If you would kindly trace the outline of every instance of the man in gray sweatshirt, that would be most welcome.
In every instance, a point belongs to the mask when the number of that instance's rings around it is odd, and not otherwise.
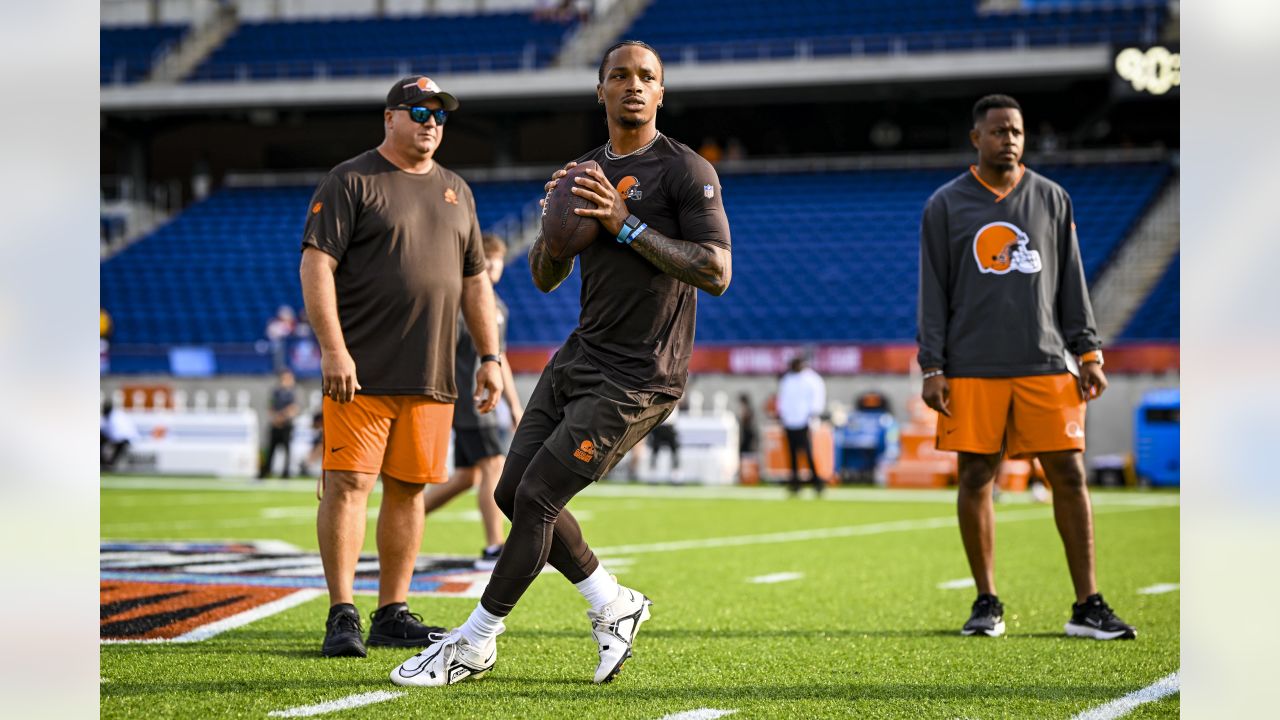
[[[1063,542],[1076,596],[1066,634],[1103,640],[1136,638],[1136,629],[1117,618],[1097,591],[1091,510],[1083,459],[1086,403],[1107,389],[1103,360],[1083,272],[1070,197],[1059,185],[1020,164],[1025,140],[1021,108],[1012,97],[991,94],[975,103],[970,138],[979,162],[935,192],[925,206],[921,227],[918,321],[919,362],[924,374],[922,398],[938,414],[937,449],[958,452],[959,491],[957,505],[962,539],[978,592],[964,635],[998,636],[1004,633],[1003,608],[995,587],[993,482],[1002,457],[1039,458],[1054,492],[1055,520]]]

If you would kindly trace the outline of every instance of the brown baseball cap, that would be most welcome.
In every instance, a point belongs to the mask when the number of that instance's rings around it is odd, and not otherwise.
[[[422,105],[428,98],[436,97],[441,103],[444,110],[451,112],[457,110],[459,102],[453,95],[444,91],[430,78],[424,75],[411,75],[400,79],[393,85],[387,96],[386,107],[393,107],[403,105],[413,107]]]

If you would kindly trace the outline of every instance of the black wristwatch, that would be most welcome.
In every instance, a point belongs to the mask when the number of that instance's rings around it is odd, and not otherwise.
[[[501,365],[501,359],[500,355],[492,354],[487,354],[480,357],[480,363],[482,364],[486,362],[494,362]]]

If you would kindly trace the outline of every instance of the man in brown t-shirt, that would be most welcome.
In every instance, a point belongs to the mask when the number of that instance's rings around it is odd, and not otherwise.
[[[494,497],[498,506],[512,521],[510,534],[480,602],[463,625],[390,673],[396,685],[439,686],[485,674],[496,661],[496,638],[520,597],[548,562],[572,582],[591,606],[588,612],[600,657],[593,679],[598,683],[611,682],[629,656],[639,626],[649,618],[649,598],[617,583],[593,554],[566,505],[572,497],[608,472],[636,444],[671,413],[684,390],[693,343],[698,289],[718,297],[727,290],[731,276],[730,233],[716,170],[690,148],[658,132],[654,121],[664,96],[662,59],[646,44],[628,40],[606,50],[599,69],[598,99],[606,113],[610,142],[578,159],[597,161],[601,169],[579,178],[573,191],[595,205],[575,212],[599,220],[598,237],[581,252],[581,312],[578,326],[547,365],[530,398],[512,444]],[[534,283],[543,293],[554,290],[572,270],[574,260],[554,261],[540,236],[528,254]],[[561,169],[547,185],[548,192],[567,172]]]
[[[442,628],[425,626],[404,603],[423,531],[423,484],[443,482],[456,385],[454,375],[454,340],[459,306],[481,356],[475,399],[481,412],[491,412],[503,387],[499,363],[493,290],[486,271],[473,196],[464,180],[433,161],[449,113],[457,109],[458,101],[425,76],[409,76],[395,83],[386,98],[383,144],[335,167],[321,183],[310,204],[303,240],[301,275],[304,298],[322,354],[324,436],[326,441],[317,532],[331,603],[322,652],[327,656],[366,656],[359,615],[352,602],[355,566],[364,542],[367,499],[381,473],[383,492],[377,530],[380,574],[378,610],[373,614],[368,644],[421,648]]]

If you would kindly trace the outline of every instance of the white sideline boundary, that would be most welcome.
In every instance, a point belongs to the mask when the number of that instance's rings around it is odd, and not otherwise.
[[[1129,713],[1141,705],[1159,700],[1170,695],[1180,692],[1180,669],[1144,688],[1099,706],[1092,708],[1074,716],[1072,720],[1113,720]]]
[[[243,626],[255,621],[284,611],[323,595],[325,590],[311,588],[297,591],[279,599],[195,629],[178,637],[170,639],[146,639],[138,640],[116,639],[101,639],[100,644],[175,643],[186,643],[203,641],[226,631]]]
[[[269,717],[306,717],[330,713],[383,702],[399,698],[407,693],[403,691],[389,691],[383,690],[353,695],[335,700],[317,704],[267,712]]]

